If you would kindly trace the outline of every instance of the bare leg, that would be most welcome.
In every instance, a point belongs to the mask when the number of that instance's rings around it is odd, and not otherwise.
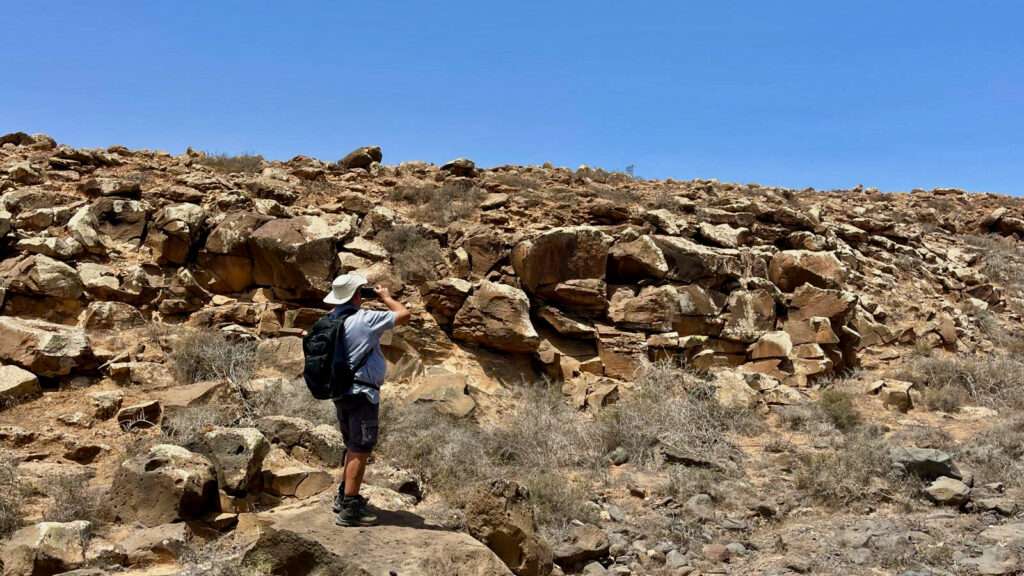
[[[344,476],[345,484],[345,496],[358,496],[370,453],[356,453],[348,450]]]

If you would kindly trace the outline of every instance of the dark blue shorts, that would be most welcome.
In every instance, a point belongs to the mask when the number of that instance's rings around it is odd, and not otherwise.
[[[340,429],[345,441],[346,449],[354,453],[370,453],[377,443],[379,426],[379,404],[372,403],[365,394],[360,393],[341,397],[334,401]]]

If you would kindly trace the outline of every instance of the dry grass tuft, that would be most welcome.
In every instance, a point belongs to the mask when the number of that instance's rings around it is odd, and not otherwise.
[[[944,389],[961,390],[970,401],[980,405],[1001,409],[1017,409],[1024,408],[1024,361],[1011,355],[1000,354],[992,357],[963,357],[953,356],[917,358],[897,377],[913,382],[926,391],[930,389]]]
[[[22,507],[22,497],[23,491],[14,462],[6,455],[0,455],[0,540],[4,539],[16,530],[21,527],[24,522]]]
[[[847,432],[857,428],[862,422],[861,415],[854,405],[851,393],[833,389],[826,389],[821,394],[817,403],[819,408],[831,424],[840,431]]]
[[[882,497],[881,488],[896,494],[904,491],[904,484],[909,481],[893,469],[888,442],[865,429],[845,436],[843,442],[833,450],[800,455],[794,478],[796,488],[806,496],[824,505],[837,508],[860,502],[876,500]]]
[[[557,532],[574,519],[584,521],[596,520],[588,498],[588,482],[595,463],[600,461],[601,451],[590,424],[585,418],[571,410],[556,393],[539,388],[528,388],[520,391],[520,410],[493,428],[484,428],[470,421],[456,419],[439,413],[429,406],[415,404],[388,408],[382,417],[385,427],[381,438],[380,453],[401,467],[419,473],[429,487],[455,505],[462,500],[467,488],[479,482],[499,477],[516,480],[528,488],[539,523],[548,531]]]
[[[237,415],[231,413],[227,408],[212,404],[199,405],[184,407],[176,410],[164,417],[160,425],[163,438],[167,443],[175,444],[196,451],[201,445],[202,436],[207,432],[218,426],[228,426],[234,424],[237,420]]]
[[[666,363],[651,364],[640,374],[636,382],[638,390],[604,412],[599,420],[601,436],[607,452],[619,447],[625,448],[633,463],[653,469],[659,468],[663,463],[662,451],[666,448],[691,454],[711,462],[724,463],[735,459],[740,453],[726,438],[727,432],[753,433],[761,423],[750,411],[723,407],[715,400],[713,387],[697,375]]]
[[[69,522],[83,520],[90,522],[94,527],[103,523],[104,502],[102,496],[91,490],[86,486],[86,479],[79,475],[55,474],[47,478],[45,485],[46,494],[53,500],[44,513],[43,517],[44,521],[59,522]]]
[[[467,181],[445,182],[441,187],[431,184],[405,185],[394,188],[390,195],[392,200],[399,201],[414,205],[413,216],[420,220],[443,226],[470,217],[486,196],[486,192]]]
[[[256,342],[230,339],[219,331],[190,329],[183,332],[172,345],[170,358],[175,371],[180,378],[190,383],[216,379],[224,379],[235,385],[240,385],[251,380],[255,367]]]
[[[263,166],[264,158],[260,155],[247,154],[231,155],[219,153],[217,154],[209,154],[196,160],[199,164],[206,166],[218,172],[227,174],[234,173],[245,173],[249,174],[261,172]]]
[[[426,237],[418,227],[413,225],[398,225],[384,231],[377,235],[376,239],[391,255],[391,259],[395,270],[404,282],[410,282],[416,284],[421,284],[439,278],[438,267],[444,263],[444,255],[437,240]]]
[[[1002,482],[1011,487],[1019,488],[1024,486],[1024,418],[1017,417],[995,425],[965,442],[961,447],[959,456],[977,475],[976,483]]]

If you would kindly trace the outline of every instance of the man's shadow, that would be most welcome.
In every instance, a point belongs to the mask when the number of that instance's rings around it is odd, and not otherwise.
[[[370,511],[378,517],[377,526],[392,526],[412,528],[424,530],[446,531],[450,532],[455,530],[427,522],[423,517],[411,512],[398,510],[394,511],[377,508],[371,505]]]

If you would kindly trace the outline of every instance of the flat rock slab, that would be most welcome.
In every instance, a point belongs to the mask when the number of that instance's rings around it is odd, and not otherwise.
[[[258,514],[256,521],[260,528],[254,542],[249,547],[244,557],[245,564],[272,563],[271,572],[279,574],[306,574],[315,568],[317,573],[339,576],[374,576],[392,574],[444,574],[454,576],[508,576],[512,574],[496,555],[484,545],[466,534],[435,529],[424,524],[421,518],[409,513],[381,512],[381,526],[366,528],[344,528],[334,525],[334,517],[325,499],[317,499],[283,510]]]

